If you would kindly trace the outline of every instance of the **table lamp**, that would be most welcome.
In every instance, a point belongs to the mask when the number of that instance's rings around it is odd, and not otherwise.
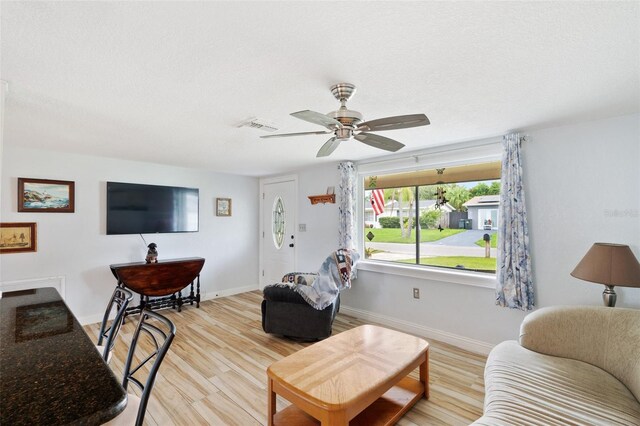
[[[593,245],[574,269],[571,273],[573,277],[592,282],[604,284],[603,299],[605,306],[614,307],[616,302],[616,294],[614,290],[614,286],[634,287],[640,287],[640,264],[629,247],[628,245],[615,244],[609,243],[594,243]]]

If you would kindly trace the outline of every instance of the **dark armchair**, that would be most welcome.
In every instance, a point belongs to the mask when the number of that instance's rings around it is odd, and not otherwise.
[[[334,303],[319,311],[308,304],[299,293],[294,291],[291,286],[280,284],[266,286],[263,291],[264,297],[262,304],[262,327],[265,332],[303,340],[319,340],[329,337],[332,332],[332,325],[340,305],[340,298],[339,294]]]
[[[263,290],[264,299],[262,303],[262,325],[265,332],[303,340],[317,340],[329,337],[332,332],[332,325],[340,306],[340,291],[350,288],[355,271],[354,265],[359,259],[358,253],[347,249],[338,249],[327,257],[316,274],[292,273],[283,276],[283,282],[266,286]]]

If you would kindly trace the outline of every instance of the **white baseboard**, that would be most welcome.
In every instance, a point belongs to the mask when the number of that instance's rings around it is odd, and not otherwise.
[[[87,316],[80,317],[77,317],[78,322],[82,325],[84,326],[85,325],[97,323],[101,323],[102,322],[104,313],[100,314],[96,314]]]
[[[217,298],[230,296],[242,293],[258,290],[258,285],[252,285],[240,287],[236,287],[227,289],[211,291],[206,293],[201,293],[201,301],[205,300],[209,300]]]
[[[405,332],[450,344],[465,350],[479,354],[488,355],[494,345],[444,331],[431,328],[418,324],[395,318],[347,306],[340,305],[340,313],[358,318],[367,321],[371,321]]]
[[[238,287],[204,293],[201,292],[201,301],[214,299],[216,298],[225,297],[237,294],[242,293],[258,290],[258,285],[249,285],[251,286]],[[81,325],[93,324],[102,321],[104,313],[92,315],[77,318]]]

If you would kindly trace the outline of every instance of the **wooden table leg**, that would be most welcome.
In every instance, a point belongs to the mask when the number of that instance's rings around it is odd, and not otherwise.
[[[428,347],[425,353],[425,358],[423,362],[420,366],[420,380],[424,385],[425,391],[424,395],[425,399],[429,399],[430,394],[429,393],[429,349]]]
[[[273,380],[268,377],[268,426],[273,426],[273,422],[276,409],[276,395],[273,389]]]
[[[346,412],[343,410],[339,411],[328,411],[321,421],[321,426],[348,426],[349,422],[346,416]]]

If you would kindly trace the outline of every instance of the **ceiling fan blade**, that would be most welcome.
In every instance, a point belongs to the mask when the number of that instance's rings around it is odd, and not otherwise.
[[[337,148],[341,141],[335,137],[329,139],[320,149],[317,154],[316,157],[325,157],[330,155]]]
[[[331,130],[344,127],[340,122],[324,114],[317,112],[309,110],[305,110],[292,113],[290,115],[302,120],[323,126]]]
[[[373,134],[365,133],[361,133],[354,136],[355,139],[370,146],[389,151],[395,152],[404,147],[405,145],[395,140],[381,136]]]
[[[382,118],[361,123],[356,130],[365,131],[381,131],[415,127],[427,125],[431,123],[425,114],[412,114],[411,115],[395,116]]]
[[[278,134],[260,136],[260,138],[267,138],[286,137],[298,136],[307,135],[329,134],[334,133],[331,131],[318,131],[314,132],[300,132],[296,133]]]

